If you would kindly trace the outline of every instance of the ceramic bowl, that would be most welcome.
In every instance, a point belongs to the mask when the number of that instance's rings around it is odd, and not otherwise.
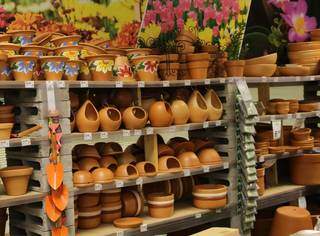
[[[85,193],[87,194],[82,194],[78,196],[78,198],[77,202],[78,206],[86,208],[89,207],[93,207],[98,205],[100,201],[100,193]]]
[[[215,149],[211,148],[206,148],[201,150],[198,156],[199,156],[199,161],[200,161],[202,165],[220,165],[222,162],[222,160],[219,154]]]
[[[311,129],[309,128],[297,128],[299,129],[295,129],[291,131],[292,137],[295,139],[293,140],[301,141],[308,140],[310,139]]]
[[[89,207],[85,208],[79,207],[78,227],[81,229],[90,229],[95,228],[99,226],[101,222],[101,205],[97,205],[99,206]]]
[[[198,157],[197,156],[194,152],[183,152],[177,157],[180,162],[182,166],[182,168],[186,169],[190,169],[197,168],[201,167],[201,164]]]
[[[80,171],[76,171],[73,175],[73,183],[75,187],[85,187],[92,186],[93,184],[93,180],[92,175],[89,171],[79,170]]]
[[[250,65],[265,64],[276,64],[277,58],[277,53],[272,53],[274,54],[271,54],[264,56],[254,58],[246,60],[246,65]]]
[[[303,76],[310,75],[310,69],[311,68],[300,65],[294,65],[293,63],[293,65],[281,67],[278,67],[278,70],[281,76]]]
[[[126,217],[124,218],[120,218],[113,221],[114,226],[120,228],[137,228],[143,223],[143,219],[142,218],[134,217]]]
[[[158,163],[158,169],[159,173],[171,173],[182,172],[183,170],[180,162],[176,157],[172,156],[163,156],[159,158]]]
[[[147,196],[148,206],[148,211],[150,216],[154,218],[166,218],[172,216],[174,212],[174,194],[158,193],[152,193]]]
[[[139,176],[143,176],[152,177],[157,175],[157,173],[155,165],[153,163],[146,161],[142,162],[138,162],[136,165],[136,167],[139,173]]]
[[[100,166],[97,160],[93,158],[83,158],[78,161],[78,165],[80,170],[85,170],[91,172],[100,167]]]
[[[122,149],[121,145],[115,142],[110,142],[106,143],[100,142],[102,143],[96,143],[95,146],[97,149],[100,155],[103,156],[114,155],[123,153],[123,149]]]
[[[100,159],[100,156],[95,146],[94,145],[90,145],[82,144],[84,145],[80,145],[76,146],[76,155],[78,159],[87,158],[92,158],[98,160]]]
[[[203,185],[196,185],[193,190],[193,203],[195,207],[202,209],[213,209],[220,208],[225,206],[227,202],[227,187],[223,185],[209,184],[205,184]]]
[[[163,144],[158,144],[158,157],[165,156],[172,156],[176,153],[175,152],[169,145]]]
[[[143,199],[139,192],[134,190],[127,190],[129,191],[124,191],[121,196],[122,206],[122,216],[127,217],[133,216],[137,216],[141,214],[143,212],[143,208],[144,204]]]
[[[128,152],[123,152],[122,154],[118,154],[116,158],[118,163],[120,164],[118,165],[125,164],[131,164],[135,165],[137,162],[137,160],[135,156]]]
[[[95,169],[92,173],[92,177],[95,184],[96,183],[104,184],[113,182],[113,179],[114,175],[112,171],[110,169],[102,167],[103,168],[99,168]]]
[[[273,76],[277,68],[277,65],[275,64],[256,64],[252,65],[245,65],[244,70],[244,76],[251,77],[260,77],[264,76],[268,77]]]
[[[137,179],[139,176],[138,171],[135,166],[134,166],[130,164],[121,164],[123,165],[119,165],[115,172],[115,178],[118,179],[122,179],[126,180]]]

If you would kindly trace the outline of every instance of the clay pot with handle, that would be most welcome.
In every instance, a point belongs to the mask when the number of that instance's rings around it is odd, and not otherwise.
[[[87,101],[86,100],[82,106],[81,106],[76,115],[76,123],[77,127],[80,132],[97,132],[99,128],[100,124],[100,117],[98,112],[92,103],[88,100]]]
[[[134,129],[139,129],[144,128],[147,122],[148,118],[148,114],[142,107],[134,106],[133,107],[129,107],[123,111],[123,122],[126,128],[131,130]]]
[[[195,90],[192,94],[190,98],[189,97],[188,105],[190,113],[190,121],[194,123],[201,123],[205,121],[206,121],[209,116],[209,111],[206,101],[199,91]]]

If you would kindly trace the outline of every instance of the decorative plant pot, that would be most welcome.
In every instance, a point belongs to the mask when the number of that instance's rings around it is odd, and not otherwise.
[[[157,175],[157,173],[155,165],[150,162],[145,161],[143,162],[138,162],[136,165],[136,167],[139,173],[139,176],[143,176],[152,177]]]
[[[117,56],[115,60],[114,70],[114,74],[117,76],[117,80],[122,81],[134,81],[133,74],[129,61],[127,57],[128,56]]]
[[[133,48],[131,49],[127,49],[127,56],[129,59],[130,60],[135,58],[139,56],[143,56],[150,55],[152,50],[148,48]]]
[[[202,149],[199,154],[199,161],[204,165],[218,165],[222,163],[222,160],[219,154],[215,149],[211,148],[205,148],[207,149]]]
[[[118,202],[108,203],[102,203],[102,210],[101,219],[103,223],[112,223],[113,221],[122,217],[122,205],[119,196],[119,200]]]
[[[294,184],[305,185],[319,185],[320,183],[320,155],[318,154],[304,154],[303,156],[290,159],[290,174],[291,180]]]
[[[22,55],[29,56],[34,56],[39,57],[46,56],[47,54],[50,50],[51,49],[43,46],[31,45],[25,45],[27,46],[22,46],[20,52]]]
[[[111,55],[103,54],[105,55],[98,55],[90,56],[86,57],[91,74],[92,78],[92,80],[97,81],[104,81],[113,80],[113,71],[115,56]]]
[[[85,59],[88,56],[103,54],[106,54],[106,51],[102,48],[98,46],[93,45],[89,43],[79,43],[80,48],[81,46],[80,57],[81,59]]]
[[[147,196],[148,202],[148,211],[150,216],[154,218],[167,218],[173,215],[174,211],[174,194],[158,193],[152,193]]]
[[[10,80],[11,78],[11,72],[9,67],[7,63],[7,55],[1,52],[0,53],[0,80],[2,81],[6,80]]]
[[[61,80],[64,72],[64,68],[65,64],[68,59],[66,57],[56,56],[45,56],[40,58],[41,64],[42,62],[41,67],[44,73],[44,76],[45,80]]]
[[[114,157],[110,156],[106,156],[102,157],[99,161],[100,166],[103,167],[110,169],[112,172],[116,172],[114,171],[117,169],[118,165],[118,163]]]
[[[189,112],[190,110],[190,121],[196,123],[201,123],[205,121],[206,121],[209,116],[209,111],[208,107],[204,98],[200,93],[199,91],[195,90],[192,94],[188,102]]]
[[[207,78],[207,73],[209,65],[209,61],[190,61],[192,62],[188,62],[187,65],[189,72],[190,75],[192,80],[196,80],[205,79]]]
[[[4,168],[0,169],[0,176],[3,182],[7,195],[14,196],[22,195],[26,193],[27,193],[28,183],[29,183],[29,179],[33,171],[33,167],[21,166],[11,166]]]
[[[182,153],[177,157],[183,168],[186,169],[200,168],[201,166],[201,164],[197,156],[194,152],[186,152]]]
[[[153,127],[166,127],[171,125],[173,121],[173,114],[169,103],[162,101],[158,101],[154,103],[153,103],[150,108],[149,111],[149,119]]]
[[[15,44],[9,43],[0,43],[0,52],[6,54],[8,56],[13,56],[18,54],[21,47],[21,46]]]
[[[185,124],[188,122],[190,115],[189,109],[187,104],[182,100],[175,100],[171,103],[171,107],[173,118],[173,123],[176,125],[180,125]]]
[[[177,80],[178,78],[178,72],[180,65],[179,63],[161,63],[159,66],[159,73],[162,80],[169,80],[169,81],[173,80]]]
[[[178,80],[191,80],[191,76],[190,76],[188,67],[187,63],[180,63],[180,65],[178,73]]]
[[[124,165],[119,165],[116,171],[115,172],[115,178],[120,179],[128,180],[137,179],[139,177],[138,172],[138,171],[135,166],[134,166],[130,164],[122,164]]]
[[[208,115],[209,113],[208,119],[211,121],[219,120],[221,118],[223,111],[223,107],[221,102],[219,98],[212,88],[209,90],[208,90],[204,97],[206,101],[206,104],[208,108]]]
[[[77,127],[80,132],[97,132],[99,128],[100,123],[100,119],[98,111],[96,109],[92,103],[88,100],[80,107],[76,115],[76,121]]]
[[[213,209],[220,208],[225,206],[227,202],[227,187],[223,185],[207,184],[203,184],[205,185],[196,185],[193,190],[193,205],[198,208],[203,209]]]
[[[282,146],[278,146],[274,147],[269,147],[268,150],[269,148],[269,153],[272,154],[281,154],[285,152],[285,148]]]
[[[265,173],[265,168],[263,167],[256,170],[257,171],[257,175],[258,179],[257,182],[258,188],[258,192],[259,196],[262,196],[264,194],[265,190],[265,183],[264,179]]]
[[[119,129],[121,125],[122,119],[122,117],[120,112],[118,109],[111,107],[105,107],[99,111],[100,123],[101,130],[106,131],[115,131]]]
[[[209,54],[207,53],[196,53],[194,54],[188,54],[187,53],[186,58],[188,62],[197,61],[209,61]]]
[[[128,129],[130,130],[135,129],[139,129],[144,128],[146,124],[148,119],[148,115],[146,111],[142,108],[137,106],[132,106],[134,107],[129,107],[123,111],[123,122],[127,130]]]
[[[181,164],[177,158],[173,156],[163,156],[159,158],[158,163],[158,169],[159,173],[173,173],[182,172],[183,170]]]
[[[225,64],[227,75],[229,77],[243,77],[244,73],[244,71],[245,61],[241,60],[234,60],[230,61],[226,61]]]
[[[159,56],[155,56],[152,55],[148,56],[142,56],[136,57],[132,59],[132,62],[134,66],[136,75],[138,77],[135,79],[142,81],[155,81],[159,80],[158,75],[157,73],[159,64],[160,58]]]
[[[119,48],[115,48],[107,47],[106,49],[105,47],[106,54],[114,55],[119,56],[126,56],[127,54],[126,50],[124,49]]]
[[[81,38],[81,36],[79,35],[72,35],[70,36],[66,36],[56,37],[50,41],[56,46],[54,47],[61,47],[72,46],[76,46],[78,45]]]
[[[13,127],[13,123],[0,123],[0,140],[10,139],[11,133],[11,131]]]
[[[26,45],[32,43],[32,41],[35,35],[35,31],[33,30],[11,30],[13,31],[8,31],[7,34],[8,34],[12,37],[11,38],[12,43],[22,45]]]
[[[161,57],[160,61],[163,62],[177,62],[179,59],[179,54],[163,54],[165,55],[161,55]]]
[[[32,80],[37,60],[37,57],[31,56],[15,55],[17,56],[11,56],[7,59],[10,65],[10,69],[12,73],[14,80],[19,81],[23,81]]]
[[[73,173],[73,183],[75,187],[88,187],[93,185],[93,179],[91,173],[88,171],[80,170]]]
[[[11,40],[11,35],[2,33],[1,35],[0,33],[0,43],[4,43],[2,42],[6,43],[9,43]]]
[[[137,216],[141,214],[143,212],[143,208],[144,204],[142,196],[140,195],[138,191],[133,190],[129,190],[122,193],[121,199],[122,201],[122,216],[127,217]]]
[[[79,60],[80,56],[81,47],[79,46],[65,46],[57,48],[54,50],[56,55],[65,57],[72,61]]]
[[[100,193],[85,193],[87,194],[82,194],[78,196],[77,204],[83,208],[92,207],[97,206],[99,204],[100,200]]]
[[[99,204],[98,206],[83,208],[85,207],[79,207],[79,208],[78,227],[81,229],[90,229],[95,228],[99,226],[101,222],[101,207]]]
[[[80,170],[85,170],[91,172],[92,172],[96,169],[100,167],[98,161],[96,159],[88,157],[84,158],[82,158],[78,161],[78,165]]]
[[[64,72],[64,79],[67,80],[72,81],[76,81],[78,78],[80,72],[80,68],[82,63],[82,61],[78,60],[70,60],[65,63]]]
[[[114,178],[113,180],[114,175],[112,171],[110,169],[106,168],[96,168],[92,173],[92,175],[94,183],[106,184],[109,183],[113,182]]]

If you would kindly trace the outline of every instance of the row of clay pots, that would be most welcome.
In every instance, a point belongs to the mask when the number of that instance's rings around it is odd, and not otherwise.
[[[14,106],[10,105],[1,105],[0,108],[0,140],[9,139],[10,139],[11,133],[15,120],[15,116],[13,112]]]
[[[269,114],[290,114],[297,113],[299,110],[299,104],[298,100],[294,99],[287,100],[281,99],[273,99],[269,101],[267,108],[267,110]]]

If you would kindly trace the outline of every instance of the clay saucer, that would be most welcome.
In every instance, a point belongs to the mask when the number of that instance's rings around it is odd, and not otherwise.
[[[164,157],[160,157],[158,161],[158,171],[161,173],[173,173],[182,172],[183,170],[180,162],[176,157],[172,156],[162,156]]]
[[[113,221],[114,226],[120,228],[136,228],[140,226],[143,222],[143,220],[142,218],[134,217],[126,217],[124,218],[120,218]]]
[[[73,175],[73,183],[75,187],[85,187],[92,186],[93,184],[93,179],[91,173],[88,171],[81,170],[76,172]]]
[[[115,172],[115,178],[120,179],[129,180],[133,179],[137,179],[139,177],[138,172],[138,171],[135,166],[134,166],[130,164],[123,164],[119,166]]]
[[[157,175],[156,167],[151,162],[145,161],[144,162],[140,162],[136,164],[136,169],[137,167],[140,176],[143,176],[152,177]]]
[[[122,149],[121,145],[115,142],[110,142],[106,143],[100,142],[101,143],[96,143],[95,146],[100,154],[101,156],[114,155],[123,153],[123,149]]]

